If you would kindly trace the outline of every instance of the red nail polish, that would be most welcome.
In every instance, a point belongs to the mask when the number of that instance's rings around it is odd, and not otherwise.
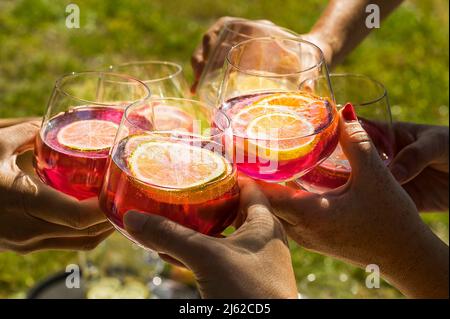
[[[357,116],[354,109],[353,105],[351,103],[347,103],[344,107],[341,112],[343,117],[346,122],[357,121]]]

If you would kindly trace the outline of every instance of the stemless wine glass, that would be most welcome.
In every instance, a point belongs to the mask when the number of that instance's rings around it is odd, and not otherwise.
[[[230,117],[234,140],[236,161],[239,171],[251,177],[271,182],[285,182],[296,178],[306,173],[332,153],[338,143],[338,116],[329,82],[325,81],[324,89],[317,92],[313,89],[303,90],[300,85],[306,78],[322,76],[328,80],[328,72],[322,53],[318,47],[311,43],[300,39],[284,38],[256,38],[239,43],[229,51],[224,69],[224,77],[219,93],[220,108]]]
[[[86,283],[87,297],[91,298],[100,296],[114,298],[118,296],[139,297],[143,298],[156,297],[165,286],[162,273],[167,266],[160,258],[156,252],[143,250],[116,232],[103,242],[94,251],[83,254],[83,276]],[[166,61],[151,61],[136,61],[109,66],[108,71],[126,74],[139,79],[146,84],[152,93],[152,97],[170,97],[183,98],[189,95],[189,90],[183,74],[181,65]],[[170,111],[160,115],[160,122],[170,118]],[[147,112],[152,109],[148,107]]]
[[[128,76],[105,72],[84,72],[68,74],[62,77],[56,83],[49,101],[40,132],[36,137],[34,163],[37,174],[43,182],[56,189],[80,200],[97,196],[103,179],[110,147],[112,146],[125,107],[135,101],[149,97],[150,91],[143,82]]]
[[[381,83],[367,76],[359,74],[331,74],[330,78],[338,107],[342,107],[347,103],[352,103],[362,126],[368,133],[377,149],[380,156],[387,166],[393,157],[395,149],[392,126],[392,120],[387,90]],[[350,175],[351,167],[339,144],[331,156],[310,172],[297,180],[298,184],[307,191],[319,193],[338,187],[346,183]],[[306,90],[311,87],[315,87],[315,91],[321,91],[329,79],[322,77],[318,77],[306,80],[302,85]]]
[[[296,38],[300,36],[291,30],[266,22],[243,20],[235,20],[226,22],[218,36],[215,46],[211,49],[211,53],[201,75],[196,91],[200,100],[209,105],[215,107],[217,102],[217,94],[223,77],[222,70],[227,54],[232,47],[240,42],[254,38],[263,37],[289,37]]]
[[[125,107],[135,101],[149,97],[150,92],[147,86],[142,82],[129,76],[106,72],[83,72],[67,74],[57,81],[47,107],[41,130],[36,139],[34,165],[37,173],[43,182],[58,190],[75,197],[80,200],[98,196],[106,168],[109,152],[121,120]],[[90,259],[86,253],[80,252],[79,257],[84,279],[95,271],[86,260]]]
[[[174,97],[183,98],[189,96],[189,91],[187,83],[183,75],[183,70],[180,64],[166,61],[136,61],[134,62],[125,63],[115,66],[109,66],[109,71],[127,74],[139,79],[147,85],[152,93],[152,97]]]
[[[162,98],[138,102],[127,108],[121,123],[111,154],[111,159],[100,196],[100,206],[114,226],[128,238],[133,239],[124,229],[123,218],[126,212],[131,210],[149,214],[161,215],[199,232],[213,236],[219,236],[225,228],[231,224],[236,215],[239,203],[239,189],[237,185],[236,169],[233,162],[232,149],[225,147],[229,138],[229,120],[223,112],[210,108],[198,101],[173,98]],[[173,115],[171,121],[159,121],[169,113]]]

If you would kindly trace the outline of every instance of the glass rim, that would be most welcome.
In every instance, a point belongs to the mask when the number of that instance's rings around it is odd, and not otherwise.
[[[379,88],[381,89],[381,95],[376,98],[373,99],[366,102],[352,104],[353,106],[358,107],[366,106],[377,103],[385,98],[387,98],[388,94],[387,90],[383,83],[369,76],[364,74],[352,73],[331,73],[330,75],[329,73],[330,82],[332,78],[359,78],[364,79],[374,84]]]
[[[111,102],[106,103],[104,102],[92,101],[75,96],[67,92],[62,86],[64,80],[78,77],[83,76],[92,75],[96,75],[100,76],[104,75],[116,77],[124,79],[130,80],[132,81],[118,81],[115,83],[127,83],[134,82],[141,85],[145,90],[147,94],[143,97],[137,100],[129,101],[131,104],[147,99],[151,97],[151,92],[149,87],[142,81],[129,75],[118,73],[103,71],[84,71],[80,72],[73,72],[65,74],[61,76],[56,80],[55,85],[55,90],[72,99],[92,105],[107,106],[112,106]]]
[[[263,138],[243,136],[242,134],[236,134],[232,132],[233,136],[235,136],[241,138],[249,139],[255,141],[264,141],[268,142],[273,141],[288,141],[297,139],[301,139],[311,137],[313,137],[321,133],[330,127],[333,123],[339,119],[339,114],[336,106],[334,102],[331,100],[327,98],[321,98],[321,101],[325,100],[329,102],[331,104],[333,109],[331,113],[332,117],[332,119],[327,122],[327,124],[322,127],[318,130],[312,133],[303,135],[293,136],[295,137],[279,138]],[[231,126],[233,122],[231,118]],[[291,92],[293,91],[288,91]]]
[[[377,80],[369,76],[364,74],[354,73],[330,73],[328,76],[331,82],[331,78],[360,78],[368,81],[375,85],[379,88],[382,93],[377,97],[368,101],[360,103],[356,103],[352,102],[353,107],[361,107],[366,106],[377,103],[382,100],[388,97],[388,92],[384,84]],[[319,79],[325,77],[322,75],[317,77],[304,80],[300,85],[300,86],[304,83],[308,81]],[[335,91],[332,84],[333,93]]]
[[[244,37],[249,39],[258,38],[256,37],[252,37],[247,34],[233,30],[230,26],[230,25],[238,23],[255,24],[253,25],[272,27],[278,30],[287,32],[288,33],[293,35],[293,37],[297,37],[300,38],[300,34],[296,33],[296,32],[284,27],[273,24],[271,24],[267,22],[254,20],[240,19],[233,19],[235,20],[225,21],[223,30],[226,30],[230,32]]]
[[[108,69],[113,71],[116,67],[120,72],[120,68],[132,66],[158,65],[163,66],[168,66],[175,67],[176,71],[166,76],[161,77],[148,80],[140,79],[144,83],[152,83],[159,82],[173,78],[179,75],[183,71],[183,67],[179,64],[174,62],[169,61],[153,60],[143,60],[141,61],[133,61],[119,64],[115,65],[109,65]],[[125,74],[129,75],[126,72]]]
[[[170,97],[160,97],[154,98],[150,97],[143,100],[139,100],[129,105],[125,108],[123,116],[123,120],[127,122],[134,127],[148,132],[152,134],[160,134],[175,133],[179,135],[183,135],[191,137],[195,137],[199,140],[211,139],[225,134],[227,130],[231,129],[231,121],[227,114],[223,110],[210,108],[204,103],[200,101],[191,99],[184,98]],[[172,130],[157,131],[153,131],[146,128],[141,127],[131,120],[129,118],[130,112],[136,107],[147,101],[151,103],[152,102],[165,101],[172,101],[185,102],[198,105],[213,112],[214,119],[216,119],[216,115],[219,114],[226,120],[226,127],[218,127],[221,131],[220,133],[214,134],[207,136],[196,135],[192,133]]]
[[[232,67],[241,73],[248,75],[261,77],[268,78],[276,78],[294,76],[310,71],[321,66],[322,65],[326,65],[323,53],[319,47],[313,43],[300,38],[278,37],[272,36],[267,37],[257,37],[253,38],[240,42],[233,46],[231,48],[227,54],[226,59],[227,63]],[[231,53],[239,47],[255,41],[266,41],[268,40],[272,40],[292,41],[305,44],[310,46],[314,48],[319,54],[320,58],[318,62],[312,66],[299,71],[289,73],[279,74],[274,74],[266,75],[254,72],[244,70],[240,67],[231,62]]]

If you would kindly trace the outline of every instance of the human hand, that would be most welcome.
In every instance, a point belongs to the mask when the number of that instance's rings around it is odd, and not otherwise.
[[[191,90],[195,92],[197,86],[204,68],[217,44],[218,38],[225,25],[228,25],[233,30],[237,28],[235,25],[239,22],[239,32],[250,35],[253,34],[263,36],[264,31],[260,30],[257,30],[257,25],[251,23],[254,22],[264,23],[268,25],[274,25],[271,21],[265,20],[261,20],[253,21],[235,17],[222,17],[213,24],[211,26],[203,36],[202,41],[195,50],[191,58],[191,63],[194,73],[194,83]],[[237,35],[236,40],[238,42],[231,44],[227,44],[231,49],[231,45],[238,44],[236,43],[245,39]],[[224,62],[225,56],[223,56],[223,61],[216,61],[221,67]]]
[[[332,65],[333,59],[333,50],[331,44],[318,33],[311,32],[311,33],[301,35],[300,37],[304,40],[308,41],[314,44],[321,49],[325,59],[325,61],[328,65]]]
[[[438,126],[399,122],[393,124],[397,153],[390,166],[391,171],[394,176],[412,198],[416,205],[419,211],[447,211],[449,206],[449,128],[444,126]]]
[[[0,129],[0,250],[8,250],[23,253],[46,249],[58,249],[83,250],[92,249],[112,232],[112,227],[98,208],[96,199],[81,202],[71,197],[56,191],[40,182],[20,169],[16,163],[17,155],[31,148],[35,137],[39,130],[39,124],[35,122],[29,122]]]
[[[290,254],[285,233],[278,219],[271,214],[267,200],[254,182],[246,178],[240,178],[241,196],[242,225],[231,235],[225,238],[210,237],[194,231],[162,217],[157,215],[151,215],[134,212],[128,212],[125,216],[125,228],[130,235],[144,246],[169,256],[179,261],[194,272],[202,298],[297,298],[297,292],[295,279],[291,263]]]
[[[380,158],[369,137],[357,120],[352,106],[347,104],[341,113],[340,126],[340,143],[352,167],[351,177],[344,186],[320,195],[308,193],[274,184],[259,183],[272,205],[274,213],[279,217],[289,236],[306,248],[344,260],[362,267],[372,264],[378,265],[382,274],[406,295],[413,297],[441,297],[448,296],[448,247],[434,235],[428,227],[421,220],[414,204],[407,194],[396,181]]]

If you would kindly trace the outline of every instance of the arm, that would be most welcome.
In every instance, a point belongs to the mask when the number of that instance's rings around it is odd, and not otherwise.
[[[366,7],[370,4],[377,4],[380,8],[381,19],[386,18],[403,0],[350,0],[345,1],[339,0],[331,0],[323,13],[310,32],[306,37],[317,44],[323,50],[327,60],[329,63],[336,64],[342,61],[372,30],[366,27],[365,22],[367,16]]]
[[[408,297],[419,298],[448,298],[448,263],[449,253],[448,246],[437,237],[421,219],[414,203],[394,178],[380,158],[369,137],[358,121],[352,107],[348,103],[341,112],[340,129],[340,141],[342,148],[352,167],[352,175],[348,182],[341,187],[323,194],[312,194],[274,184],[259,182],[260,186],[270,201],[274,213],[279,217],[287,232],[293,239],[306,248],[332,256],[364,268],[369,264],[375,264],[379,266],[381,274]]]
[[[448,298],[448,292],[449,250],[448,246],[437,237],[426,225],[422,225],[416,236],[404,241],[403,243],[393,243],[393,249],[387,257],[385,263],[380,265],[380,269],[385,278],[394,286],[407,296],[413,298]]]

